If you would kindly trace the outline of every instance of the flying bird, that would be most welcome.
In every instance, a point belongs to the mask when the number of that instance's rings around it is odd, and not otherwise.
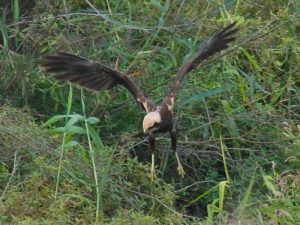
[[[153,180],[155,172],[154,163],[155,139],[155,134],[161,132],[169,132],[171,140],[171,145],[176,157],[178,166],[177,169],[179,174],[183,177],[185,173],[177,153],[176,148],[177,139],[175,127],[173,125],[173,112],[175,97],[179,90],[182,81],[185,75],[200,65],[203,61],[216,53],[221,51],[227,48],[229,43],[235,40],[234,36],[238,30],[236,27],[236,21],[224,28],[222,28],[208,39],[196,53],[180,68],[170,86],[170,90],[159,106],[155,106],[149,98],[145,96],[138,86],[132,81],[128,75],[96,62],[67,53],[59,52],[53,55],[42,56],[40,63],[43,70],[48,73],[53,73],[56,80],[65,80],[89,89],[99,91],[113,88],[118,85],[124,86],[132,95],[138,104],[145,110],[146,114],[142,124],[144,133],[148,135],[149,147],[152,156],[151,177]]]

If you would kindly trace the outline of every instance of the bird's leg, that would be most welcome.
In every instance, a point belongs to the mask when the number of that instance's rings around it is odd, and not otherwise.
[[[177,142],[177,137],[176,130],[173,128],[170,132],[171,142],[172,146],[172,150],[173,150],[176,157],[177,163],[178,165],[177,170],[178,172],[181,177],[184,177],[185,173],[182,165],[179,158],[176,150]]]
[[[155,136],[153,134],[149,134],[149,148],[151,152],[151,172],[150,177],[151,181],[153,181],[155,176],[155,159],[154,155],[155,147]]]

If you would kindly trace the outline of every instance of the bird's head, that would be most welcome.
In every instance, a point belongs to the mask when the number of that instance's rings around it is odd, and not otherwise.
[[[157,126],[161,121],[161,116],[159,112],[157,111],[152,111],[154,112],[150,112],[144,117],[143,122],[143,130],[145,134],[155,132],[155,131],[160,128]]]

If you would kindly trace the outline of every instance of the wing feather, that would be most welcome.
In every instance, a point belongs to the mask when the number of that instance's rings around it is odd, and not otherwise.
[[[168,105],[173,108],[174,99],[180,87],[181,82],[185,75],[200,65],[203,61],[216,53],[221,51],[227,48],[229,43],[230,43],[236,39],[233,35],[239,30],[235,27],[236,23],[235,22],[220,30],[207,40],[193,57],[181,67],[171,85],[170,92],[166,100]]]
[[[53,73],[55,78],[62,81],[68,81],[86,88],[99,91],[113,88],[117,85],[121,85],[125,87],[133,96],[138,103],[148,112],[153,111],[153,105],[151,101],[147,98],[144,95],[137,85],[125,74],[103,65],[90,60],[67,53],[60,52],[52,55],[43,56],[40,61],[40,64],[43,70],[48,73]]]

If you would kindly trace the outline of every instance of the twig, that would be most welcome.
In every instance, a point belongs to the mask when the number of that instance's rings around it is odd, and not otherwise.
[[[17,170],[18,165],[20,160],[20,156],[17,160],[17,151],[15,151],[14,158],[14,164],[13,169],[12,171],[9,179],[0,197],[0,202],[2,202],[6,193],[8,188],[9,188],[11,182]]]
[[[157,198],[153,196],[149,195],[139,192],[129,189],[125,188],[125,190],[122,186],[123,190],[137,194],[145,197],[150,198],[156,201],[160,204],[164,206],[167,209],[177,215],[180,216],[193,219],[198,219],[195,217],[184,214],[182,214],[173,209],[167,205]]]
[[[216,142],[215,137],[214,131],[212,126],[212,122],[208,108],[206,102],[205,98],[203,96],[203,100],[207,116],[209,127],[210,125],[210,128],[214,142],[215,140]]]
[[[11,50],[0,44],[0,48],[6,50],[13,55],[18,56],[19,56],[19,54]]]
[[[180,189],[176,190],[175,191],[176,194],[183,192],[192,187],[197,185],[207,183],[212,183],[217,181],[215,180],[206,180],[208,181],[204,181],[196,182],[190,185],[184,187]]]

